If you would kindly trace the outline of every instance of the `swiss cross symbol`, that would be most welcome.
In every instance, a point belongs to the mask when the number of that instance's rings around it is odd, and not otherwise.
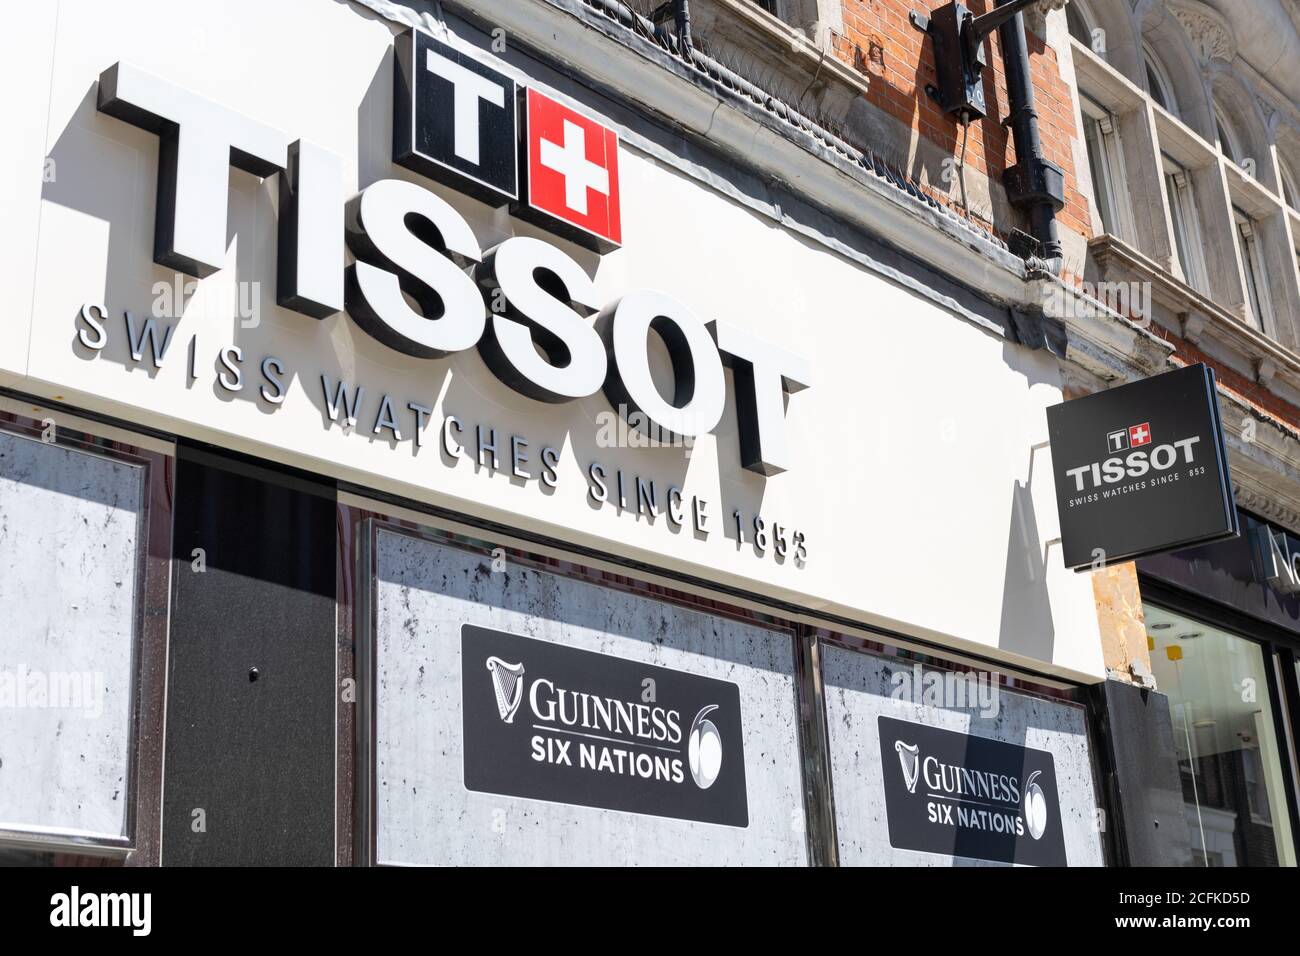
[[[1129,443],[1131,447],[1134,447],[1150,443],[1151,439],[1151,434],[1148,422],[1136,425],[1130,426],[1129,431]]]
[[[531,88],[525,93],[524,115],[526,142],[526,206],[520,213],[545,219],[546,225],[576,242],[606,252],[621,244],[618,168],[618,136],[612,130]]]

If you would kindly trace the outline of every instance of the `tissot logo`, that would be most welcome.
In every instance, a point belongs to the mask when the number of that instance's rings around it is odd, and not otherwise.
[[[747,826],[744,760],[740,734],[739,691],[731,683],[467,625],[463,629],[465,785],[472,790],[740,826]]]
[[[882,717],[878,718],[890,841],[894,847],[1001,861],[1045,865],[1064,864],[1064,842],[1052,754],[984,738]],[[891,751],[898,761],[887,759]]]
[[[1107,451],[1114,452],[1125,450],[1129,448],[1151,443],[1151,433],[1149,423],[1143,423],[1107,433]]]
[[[1075,569],[1094,568],[1237,533],[1213,374],[1199,364],[1068,401],[1047,410],[1064,564]]]
[[[381,177],[347,200],[342,156],[230,110],[123,62],[100,74],[98,110],[159,135],[154,261],[205,278],[226,263],[228,165],[268,178],[279,174],[277,304],[321,320],[343,309],[374,339],[404,356],[436,360],[474,347],[504,385],[536,401],[561,404],[604,392],[614,410],[637,432],[668,445],[714,431],[728,406],[726,367],[731,367],[741,466],[769,477],[787,469],[793,458],[785,427],[787,396],[809,386],[813,372],[801,357],[761,340],[722,318],[702,317],[671,296],[652,289],[631,289],[610,301],[599,295],[590,268],[559,246],[527,235],[513,235],[486,249],[464,215],[440,194],[404,179]],[[618,136],[612,129],[530,86],[519,104],[521,85],[485,60],[413,29],[395,42],[394,161],[598,251],[607,252],[622,242]],[[651,368],[656,339],[667,347],[672,375],[667,383]],[[242,345],[221,360],[233,373],[242,358]],[[345,242],[355,261],[345,266]]]

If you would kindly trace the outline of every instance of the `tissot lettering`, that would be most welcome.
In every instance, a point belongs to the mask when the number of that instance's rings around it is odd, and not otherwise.
[[[358,259],[347,271],[347,304],[349,312],[369,334],[399,352],[432,359],[468,348],[480,339],[486,319],[484,303],[472,280],[458,266],[452,257],[478,263],[482,253],[468,224],[449,204],[429,191],[404,181],[389,179],[372,184],[348,205],[348,244]],[[403,292],[417,302],[423,315],[406,303]]]
[[[800,358],[770,345],[734,326],[712,320],[708,327],[722,355],[722,362],[732,369],[735,383],[742,463],[745,468],[767,475],[774,475],[788,469],[792,463],[786,435],[785,418],[785,396],[808,387],[812,381],[810,365]]]
[[[478,345],[486,363],[502,381],[519,392],[540,401],[561,402],[594,394],[605,380],[607,365],[603,343],[585,317],[600,308],[594,284],[580,266],[558,248],[529,237],[512,237],[489,252],[478,274],[491,302],[493,289],[500,289],[506,306],[504,313],[494,312]]]
[[[231,165],[264,178],[282,171],[289,165],[290,137],[123,62],[106,69],[99,80],[97,109],[160,136],[154,251],[155,262],[203,278],[221,269],[226,259],[228,170]],[[301,218],[281,219],[281,248],[292,248],[301,264],[316,263],[322,255],[333,254],[333,266],[337,270],[341,248],[328,232],[315,235],[309,245],[298,227]],[[311,177],[298,176],[296,195],[298,204],[306,203],[314,210],[338,191],[338,185],[325,181],[336,166],[325,160],[320,171],[311,159]],[[295,289],[280,303],[294,308]],[[312,186],[320,186],[327,195],[313,194]],[[301,159],[302,145],[295,152]]]
[[[462,664],[464,707],[465,785],[472,790],[737,826],[748,825],[739,690],[732,683],[467,625],[462,628]],[[643,700],[645,686],[654,686],[654,700]]]
[[[721,359],[703,323],[685,306],[666,295],[648,290],[630,293],[604,311],[596,322],[611,360],[605,386],[606,395],[615,407],[632,409],[638,416],[627,420],[644,432],[662,431],[671,436],[699,436],[712,430],[721,418],[726,395]],[[669,349],[676,391],[670,400],[663,397],[654,381],[649,362],[649,335],[653,330]]]
[[[313,144],[300,140],[289,145],[287,172],[281,181],[279,197],[280,223],[277,268],[277,300],[280,305],[317,318],[324,318],[344,308],[343,276],[338,267],[342,250],[344,226],[343,163],[340,156]]]
[[[1192,436],[1168,444],[1157,446],[1149,452],[1135,451],[1122,458],[1114,457],[1087,465],[1067,469],[1065,473],[1075,481],[1075,491],[1082,491],[1087,488],[1122,481],[1125,477],[1134,478],[1141,477],[1151,471],[1166,471],[1178,463],[1191,464],[1196,461],[1195,446],[1201,441],[1200,436]]]
[[[205,277],[223,266],[226,256],[226,213],[229,164],[265,177],[281,171],[276,301],[303,314],[323,319],[343,306],[364,332],[391,349],[417,358],[440,359],[477,345],[487,366],[508,387],[538,401],[559,403],[587,397],[602,389],[629,427],[663,445],[702,435],[717,427],[725,407],[724,363],[733,369],[741,465],[760,474],[775,475],[791,466],[785,421],[786,396],[807,387],[813,377],[804,359],[721,322],[705,323],[688,305],[653,289],[634,289],[602,304],[588,270],[557,246],[532,237],[511,237],[485,253],[468,222],[445,198],[407,180],[381,178],[341,205],[342,157],[188,93],[123,62],[101,74],[100,110],[158,134],[161,140],[155,261]],[[404,165],[482,197],[484,187],[498,198],[515,196],[517,84],[508,75],[415,29],[398,39],[394,158]],[[521,144],[530,168],[527,200],[511,208],[563,237],[607,252],[621,242],[616,132],[532,88],[526,90],[527,127]],[[146,340],[159,368],[174,327],[131,321],[132,354],[139,363]],[[382,384],[370,389],[382,406],[371,431],[400,441],[403,431],[382,407],[431,408],[423,399],[384,395]],[[663,395],[651,371],[652,333],[668,348],[674,378]],[[82,312],[77,338],[92,353],[103,348],[99,319]],[[243,385],[226,354],[221,388],[237,392]],[[404,432],[422,445],[423,424]],[[343,268],[344,242],[357,261]]]

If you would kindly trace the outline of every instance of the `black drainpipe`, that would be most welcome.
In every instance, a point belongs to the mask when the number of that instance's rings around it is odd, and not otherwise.
[[[1031,267],[1060,274],[1063,255],[1055,215],[1064,206],[1064,175],[1062,169],[1044,158],[1039,131],[1022,14],[1017,13],[998,27],[1009,99],[1010,122],[1017,159],[1016,165],[1004,171],[1003,180],[1010,204],[1029,215],[1030,233],[1041,247],[1039,255],[1028,259]],[[1013,1],[998,0],[997,7]]]
[[[689,0],[674,0],[674,13],[676,33],[684,55],[690,56],[692,49],[691,27],[690,23]]]

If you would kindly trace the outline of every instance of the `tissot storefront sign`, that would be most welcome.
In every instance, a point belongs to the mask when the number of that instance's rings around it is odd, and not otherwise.
[[[1065,566],[1076,569],[1100,566],[1236,535],[1238,528],[1212,370],[1203,365],[1194,365],[1053,406],[1047,410]]]
[[[466,624],[461,637],[464,783],[469,790],[739,827],[749,826],[739,688],[732,683]]]
[[[878,720],[890,845],[896,848],[1000,862],[1059,867],[1067,864],[1054,759],[1048,752],[882,716]]]
[[[693,438],[715,430],[726,407],[724,366],[734,369],[741,464],[766,476],[789,468],[784,397],[809,385],[812,377],[805,361],[720,320],[706,321],[671,295],[637,288],[603,304],[587,271],[561,247],[531,237],[515,236],[484,250],[466,219],[438,194],[406,180],[381,178],[345,202],[342,158],[303,139],[244,117],[125,62],[103,72],[96,97],[99,110],[160,136],[154,261],[202,278],[220,270],[226,252],[228,167],[281,178],[276,301],[283,307],[321,319],[343,309],[372,337],[404,355],[435,360],[474,347],[503,384],[539,402],[564,403],[602,392],[632,428],[660,443]],[[466,53],[413,29],[397,40],[393,160],[603,253],[622,242],[616,131]],[[133,352],[162,366],[171,339],[149,319],[129,320]],[[396,404],[376,416],[372,433],[399,435],[399,414],[419,436],[428,425],[427,407]],[[80,341],[92,352],[106,345],[105,309],[86,307],[79,321]],[[662,393],[651,371],[652,332],[668,348],[674,380],[669,396]],[[246,359],[240,348],[223,350],[221,387],[231,390]],[[283,398],[284,359],[259,365],[274,401]],[[325,401],[337,407],[340,396],[322,379]],[[344,239],[356,262],[344,268]]]

